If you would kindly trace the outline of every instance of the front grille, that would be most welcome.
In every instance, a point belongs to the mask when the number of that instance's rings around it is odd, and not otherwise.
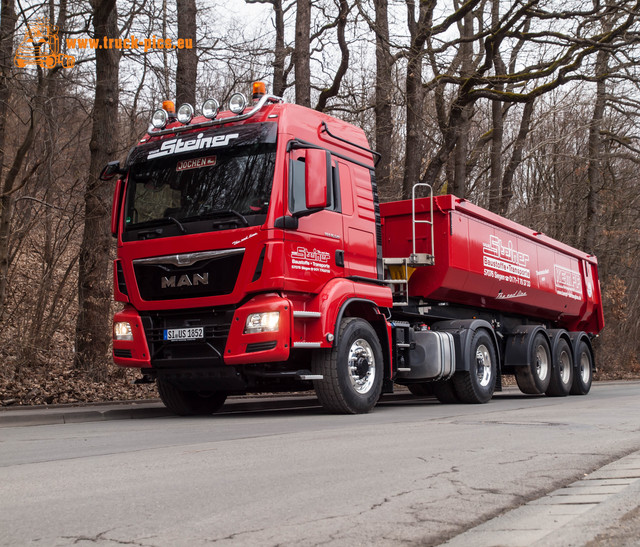
[[[153,366],[211,365],[222,361],[222,357],[233,319],[234,308],[226,308],[191,310],[175,312],[152,312],[142,316],[142,321],[151,356],[151,362]],[[204,339],[177,341],[168,341],[164,339],[164,329],[185,328],[194,327],[204,327]]]
[[[233,291],[242,264],[244,249],[234,249],[223,251],[216,251],[179,255],[173,255],[148,259],[133,260],[134,269],[139,290],[143,299],[148,301],[215,296],[228,294]]]

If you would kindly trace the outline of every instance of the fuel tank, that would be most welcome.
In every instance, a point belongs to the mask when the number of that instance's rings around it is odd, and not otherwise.
[[[434,254],[434,265],[409,268],[409,296],[432,302],[446,302],[526,317],[535,321],[548,322],[559,328],[596,334],[604,327],[604,320],[596,257],[585,253],[452,195],[434,197],[432,219],[430,198],[416,199],[416,220],[432,221],[434,234],[432,250],[430,224],[417,223],[415,229],[416,253]],[[380,203],[384,258],[404,258],[413,253],[412,200]]]

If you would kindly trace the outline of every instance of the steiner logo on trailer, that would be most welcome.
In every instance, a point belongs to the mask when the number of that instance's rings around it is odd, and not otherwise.
[[[311,271],[329,273],[330,269],[328,262],[330,258],[330,253],[317,250],[310,251],[304,247],[297,247],[296,251],[291,252],[291,257],[292,269],[296,269],[306,271]]]
[[[529,255],[518,251],[513,248],[513,243],[510,239],[505,246],[502,241],[498,236],[490,236],[490,243],[483,243],[483,263],[485,276],[494,278],[500,281],[506,281],[528,287],[530,287],[530,269],[526,267],[529,261]]]
[[[231,140],[239,137],[238,133],[205,137],[202,132],[192,139],[186,139],[176,138],[165,141],[159,149],[148,154],[147,159],[152,159],[169,155],[176,154],[203,149],[227,146]]]

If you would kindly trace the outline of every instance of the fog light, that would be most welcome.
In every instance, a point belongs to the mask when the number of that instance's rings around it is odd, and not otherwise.
[[[130,323],[126,322],[114,322],[113,334],[114,340],[125,341],[133,341],[133,336],[132,331]]]
[[[247,318],[244,331],[244,334],[266,332],[278,331],[279,327],[279,312],[267,312],[263,313],[258,313],[250,314]]]

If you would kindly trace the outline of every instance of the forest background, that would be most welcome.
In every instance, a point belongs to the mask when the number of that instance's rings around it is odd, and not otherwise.
[[[362,127],[383,158],[376,171],[382,201],[407,197],[414,182],[430,182],[438,193],[453,193],[598,257],[607,326],[596,341],[598,378],[622,378],[640,375],[640,310],[638,260],[640,245],[640,0],[228,0],[48,0],[1,0],[0,30],[0,404],[52,403],[153,396],[153,390],[130,386],[132,375],[111,365],[112,267],[116,247],[109,230],[112,184],[97,178],[106,161],[121,159],[147,130],[151,114],[166,98],[198,105],[211,96],[224,103],[234,91],[249,93],[251,81],[265,80],[274,94],[346,120]],[[57,27],[60,55],[55,66],[18,63],[28,31],[44,18]],[[130,38],[193,39],[193,49],[78,49],[69,40],[81,38]]]

